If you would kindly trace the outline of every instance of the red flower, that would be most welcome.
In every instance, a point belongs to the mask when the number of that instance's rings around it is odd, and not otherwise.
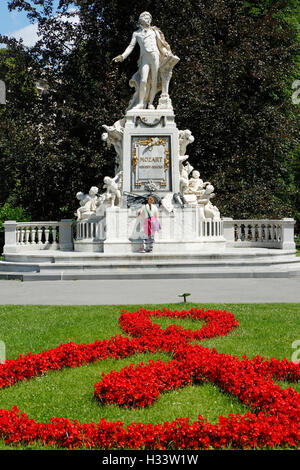
[[[271,447],[278,445],[298,448],[300,443],[300,396],[292,387],[283,390],[271,380],[300,381],[300,365],[272,358],[268,359],[258,356],[251,360],[245,356],[242,360],[230,355],[220,354],[216,351],[191,342],[226,334],[239,325],[231,312],[199,309],[178,311],[160,310],[148,311],[142,308],[135,312],[122,312],[119,322],[124,331],[131,335],[132,339],[118,335],[110,339],[89,344],[63,343],[56,348],[36,354],[29,353],[14,360],[9,360],[0,366],[0,389],[44,373],[48,370],[57,370],[67,367],[75,367],[109,357],[122,358],[144,351],[150,352],[163,351],[172,355],[173,359],[166,363],[159,360],[125,367],[119,372],[114,371],[102,375],[101,381],[95,384],[94,396],[103,403],[115,403],[121,406],[148,407],[159,397],[160,393],[195,383],[209,381],[217,385],[220,389],[232,394],[253,410],[243,416],[230,414],[226,417],[221,416],[215,425],[210,424],[199,415],[198,420],[191,424],[187,418],[179,418],[171,423],[155,424],[133,423],[125,428],[122,422],[111,422],[101,419],[98,424],[92,423],[82,424],[62,418],[51,418],[50,423],[37,423],[14,407],[10,410],[0,410],[0,435],[8,443],[30,443],[38,441],[46,445],[72,449],[80,447],[99,448],[165,449],[171,446],[180,449],[201,449],[226,447],[239,448]],[[207,322],[199,330],[193,331],[172,325],[164,330],[157,324],[153,324],[150,317],[191,318]]]

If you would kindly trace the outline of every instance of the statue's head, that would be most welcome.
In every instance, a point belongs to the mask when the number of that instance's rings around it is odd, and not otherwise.
[[[76,197],[78,200],[82,200],[84,197],[85,196],[83,192],[77,192]]]
[[[152,21],[152,16],[149,12],[145,11],[144,12],[140,14],[138,22],[140,25],[147,24],[145,25],[150,25]]]
[[[206,193],[208,194],[212,194],[214,192],[214,188],[213,185],[209,184],[206,186]]]
[[[98,192],[98,187],[92,186],[89,191],[89,195],[91,196],[95,196]]]
[[[195,169],[192,173],[192,177],[196,179],[198,179],[200,176],[200,172],[196,170]]]

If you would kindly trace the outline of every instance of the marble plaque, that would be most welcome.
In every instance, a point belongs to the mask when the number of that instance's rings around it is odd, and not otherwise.
[[[131,190],[135,192],[140,191],[145,192],[145,184],[150,182],[154,183],[160,192],[167,192],[171,191],[171,174],[170,170],[171,164],[171,147],[170,136],[132,136],[131,155]]]

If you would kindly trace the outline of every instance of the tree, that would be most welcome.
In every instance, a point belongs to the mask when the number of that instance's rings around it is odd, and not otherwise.
[[[101,145],[102,124],[114,123],[126,109],[131,93],[127,82],[136,69],[137,51],[120,65],[111,64],[112,58],[121,52],[128,43],[140,12],[146,10],[151,11],[155,24],[162,29],[173,50],[182,59],[174,70],[171,86],[171,95],[179,129],[191,128],[196,142],[189,148],[191,164],[214,184],[217,195],[217,204],[223,215],[237,217],[279,217],[295,215],[296,185],[295,175],[299,177],[299,134],[298,111],[291,101],[291,82],[298,56],[299,41],[294,23],[293,0],[247,2],[238,0],[188,0],[132,1],[129,5],[119,0],[93,0],[61,1],[56,12],[52,0],[26,1],[10,0],[9,7],[26,10],[32,21],[38,21],[41,39],[28,53],[32,63],[31,73],[34,80],[44,77],[49,84],[49,93],[35,104],[35,111],[29,120],[31,128],[39,131],[42,138],[37,146],[32,139],[22,163],[18,161],[18,175],[22,189],[17,196],[18,203],[29,208],[31,213],[44,218],[72,214],[76,206],[75,193],[96,184],[101,188],[104,174],[113,174],[113,154]]]
[[[6,105],[0,105],[0,150],[1,172],[0,197],[1,202],[8,200],[13,203],[14,196],[19,183],[18,170],[18,163],[22,158],[23,154],[22,150],[22,146],[25,140],[27,140],[28,123],[31,119],[32,105],[37,99],[37,93],[35,85],[31,79],[29,70],[31,60],[29,55],[21,48],[13,40],[9,49],[0,49],[0,76],[5,82],[7,93],[7,101]]]

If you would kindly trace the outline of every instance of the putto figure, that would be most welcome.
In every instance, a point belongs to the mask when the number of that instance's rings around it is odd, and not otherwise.
[[[83,192],[79,192],[76,194],[76,198],[77,198],[80,204],[80,206],[75,213],[76,216],[77,214],[77,221],[79,221],[88,218],[96,213],[96,210],[98,206],[98,187],[94,186],[92,186],[89,191],[89,194],[84,194]]]
[[[120,62],[126,59],[132,51],[137,43],[140,45],[140,57],[138,63],[138,70],[133,76],[130,81],[130,86],[135,87],[135,92],[131,100],[127,111],[131,109],[154,109],[153,103],[156,93],[161,89],[165,105],[170,105],[168,99],[168,87],[174,65],[179,61],[178,57],[173,55],[169,45],[166,41],[162,32],[157,27],[151,26],[152,18],[150,12],[143,12],[139,18],[139,29],[133,33],[131,41],[129,45],[124,52],[113,59],[116,62]]]

